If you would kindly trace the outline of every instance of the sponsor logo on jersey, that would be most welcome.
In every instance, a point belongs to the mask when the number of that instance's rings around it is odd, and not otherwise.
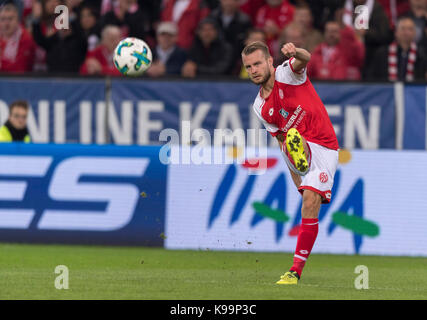
[[[279,112],[282,116],[286,119],[289,113],[282,108],[281,108]]]
[[[279,89],[279,95],[282,100],[284,98],[284,94],[282,89]]]
[[[274,108],[270,108],[269,111],[269,115],[272,116],[274,112]]]
[[[282,131],[286,133],[293,124],[302,110],[302,107],[299,105],[295,110],[293,114],[289,120],[286,125],[282,130]]]

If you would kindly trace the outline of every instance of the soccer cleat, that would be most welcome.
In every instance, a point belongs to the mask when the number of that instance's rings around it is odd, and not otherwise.
[[[292,285],[296,285],[298,282],[300,278],[297,272],[295,271],[289,271],[280,277],[281,278],[280,280],[275,283],[277,284]]]
[[[287,133],[286,141],[286,145],[287,151],[290,157],[293,161],[295,167],[303,176],[308,172],[309,166],[306,154],[304,150],[303,139],[297,129],[291,127]]]

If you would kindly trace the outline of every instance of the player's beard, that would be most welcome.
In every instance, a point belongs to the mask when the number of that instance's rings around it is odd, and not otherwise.
[[[269,69],[268,68],[264,76],[259,79],[255,80],[256,79],[251,79],[254,84],[259,85],[263,85],[268,81],[271,76],[271,73]]]

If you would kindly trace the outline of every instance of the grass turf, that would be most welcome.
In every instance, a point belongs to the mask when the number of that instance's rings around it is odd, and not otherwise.
[[[201,251],[173,251],[155,248],[47,245],[0,244],[0,299],[427,299],[427,258],[329,255],[312,254],[304,271],[302,281],[296,286],[281,286],[274,284],[290,265],[292,258],[292,254]],[[366,265],[369,269],[369,290],[356,290],[353,282],[357,276],[354,272],[356,265]],[[54,283],[56,275],[54,271],[57,265],[66,265],[69,269],[69,290],[55,290]]]

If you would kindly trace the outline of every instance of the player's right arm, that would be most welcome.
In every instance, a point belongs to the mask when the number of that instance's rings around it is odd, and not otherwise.
[[[287,43],[282,46],[281,52],[289,59],[293,57],[292,66],[293,71],[298,73],[299,72],[303,71],[306,67],[311,58],[311,54],[306,50],[302,48],[296,48],[294,44],[292,43]]]

